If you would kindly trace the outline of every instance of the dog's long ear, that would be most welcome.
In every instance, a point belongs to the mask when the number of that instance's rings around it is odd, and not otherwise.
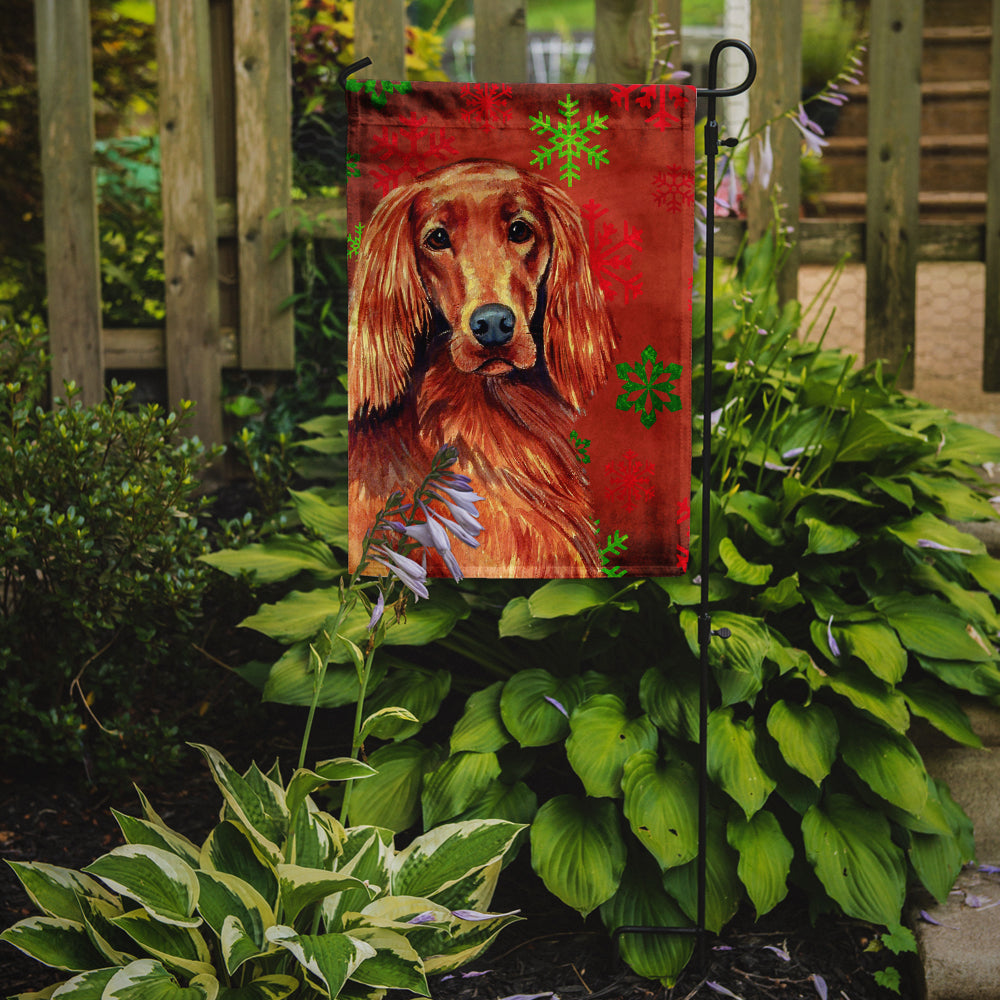
[[[406,390],[415,353],[415,340],[430,323],[430,306],[420,281],[409,216],[410,205],[420,186],[412,184],[393,190],[378,204],[362,235],[351,293],[348,352],[349,374],[349,415],[353,418],[359,410],[366,408],[371,411],[385,409]]]
[[[544,351],[549,373],[560,393],[575,409],[582,410],[588,398],[607,381],[612,354],[617,342],[617,336],[605,304],[604,295],[594,278],[589,263],[589,251],[579,209],[568,195],[545,179],[538,178],[539,188],[544,200],[552,232],[552,254],[546,281],[546,303],[544,319]]]

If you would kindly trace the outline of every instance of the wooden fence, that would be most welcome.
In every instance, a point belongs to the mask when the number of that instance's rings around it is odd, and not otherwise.
[[[166,328],[112,331],[101,326],[87,0],[36,0],[50,325],[54,386],[73,378],[87,401],[100,399],[107,369],[166,369],[169,401],[189,398],[198,402],[196,433],[206,441],[222,441],[221,369],[276,371],[293,366],[293,316],[281,306],[292,290],[291,254],[276,251],[290,236],[291,168],[289,40],[289,0],[157,0],[157,23],[166,285]],[[920,69],[923,3],[916,0],[871,0],[867,212],[865,221],[784,219],[798,233],[796,247],[781,280],[783,295],[794,296],[799,263],[834,262],[848,252],[867,268],[866,355],[898,363],[915,344],[916,262],[926,260],[986,261],[984,389],[1000,391],[1000,47],[1000,0],[993,0],[987,211],[985,223],[921,223],[918,216]],[[760,71],[750,94],[751,128],[799,102],[802,0],[753,0],[750,29]],[[594,62],[598,81],[641,82],[648,62],[650,5],[674,25],[680,25],[681,0],[595,0]],[[475,71],[478,80],[517,82],[527,79],[525,0],[475,0]],[[716,244],[719,255],[731,254],[745,229],[759,234],[771,218],[771,198],[777,191],[785,205],[799,205],[799,134],[789,122],[774,131],[775,170],[768,190],[749,192],[746,223],[726,219]],[[405,0],[356,0],[356,51],[373,59],[370,75],[394,80],[405,77]],[[314,236],[340,240],[346,238],[343,200],[302,204]],[[903,384],[912,384],[912,351]]]

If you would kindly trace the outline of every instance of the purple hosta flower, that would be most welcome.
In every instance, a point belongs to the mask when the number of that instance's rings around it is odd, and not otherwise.
[[[1000,866],[988,864],[979,865],[977,870],[983,873],[990,874],[1000,874]]]
[[[478,547],[476,537],[483,528],[478,521],[478,513],[474,511],[472,517],[458,505],[454,508],[457,515],[455,520],[444,517],[421,503],[420,505],[429,521],[433,519],[440,525],[444,526],[457,538],[465,544],[473,548]],[[452,506],[442,499],[450,511]]]
[[[832,630],[833,617],[832,613],[828,621],[827,634],[828,644],[831,652],[834,657],[839,658],[841,655],[841,651],[839,646],[834,637]]]
[[[769,188],[774,166],[774,156],[771,141],[771,126],[767,125],[762,136],[751,147],[747,170],[747,180],[750,185],[756,181],[764,191]]]
[[[785,962],[790,962],[790,954],[785,948],[772,945],[765,945],[763,950],[768,950],[772,952]]]
[[[731,998],[735,998],[735,1000],[742,1000],[742,998],[724,986],[714,981],[708,981],[704,984],[712,991]]]
[[[493,970],[486,970],[482,971],[470,971],[453,974],[443,975],[439,981],[443,982],[457,978],[466,979],[476,978],[491,974]]]
[[[827,1000],[828,996],[828,987],[823,977],[817,974],[813,974],[810,978],[812,979],[814,987],[821,1000]]]
[[[373,545],[370,550],[373,554],[375,561],[386,567],[417,597],[430,597],[426,585],[426,569],[415,561],[392,551],[383,545]]]
[[[929,539],[920,538],[917,541],[917,547],[956,553],[963,554],[972,555],[972,550],[948,546]]]
[[[552,705],[562,714],[569,719],[569,714],[566,709],[558,700],[551,696],[545,695],[543,699]]]
[[[734,163],[730,157],[724,174],[724,178],[715,196],[716,210],[728,214],[734,214],[738,213],[741,194]]]
[[[385,605],[384,594],[379,589],[378,597],[366,629],[370,632],[374,630],[383,616]]]
[[[792,122],[799,129],[807,148],[808,152],[813,153],[818,156],[822,156],[822,149],[829,143],[822,137],[824,133],[820,126],[809,118],[802,104],[800,102],[798,113],[791,118]]]
[[[432,911],[424,911],[407,921],[408,924],[417,925],[434,922],[437,918],[435,913]]]
[[[500,917],[514,916],[520,913],[520,909],[503,913],[489,913],[465,909],[459,909],[457,910],[451,910],[452,915],[462,920],[473,922],[485,921]]]

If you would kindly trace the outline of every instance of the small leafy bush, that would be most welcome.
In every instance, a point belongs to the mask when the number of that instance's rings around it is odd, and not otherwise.
[[[185,433],[187,405],[176,415],[153,406],[130,408],[130,386],[113,384],[105,403],[83,407],[74,386],[50,409],[43,408],[46,360],[40,348],[40,325],[0,323],[0,668],[0,737],[5,759],[60,764],[83,758],[94,777],[164,753],[176,753],[177,735],[168,718],[157,715],[151,678],[165,683],[192,663],[187,641],[197,624],[208,576],[197,557],[207,550],[206,533],[197,520],[204,503],[193,498],[209,452]]]
[[[380,998],[391,988],[429,997],[426,975],[453,970],[478,956],[517,914],[487,912],[503,860],[522,828],[499,820],[445,825],[397,850],[390,831],[372,826],[345,827],[314,803],[312,794],[331,782],[370,779],[372,768],[352,758],[339,758],[297,770],[285,785],[276,766],[265,774],[255,764],[241,775],[216,751],[201,745],[225,804],[219,822],[200,846],[167,826],[140,792],[143,819],[114,813],[127,841],[79,872],[42,863],[10,863],[41,915],[27,918],[4,931],[0,938],[55,969],[76,974],[59,986],[59,996],[119,1000],[129,997],[189,997],[193,1000],[280,1000],[285,997]]]

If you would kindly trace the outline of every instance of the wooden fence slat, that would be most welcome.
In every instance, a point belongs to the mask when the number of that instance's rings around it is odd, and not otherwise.
[[[800,0],[761,0],[751,6],[751,41],[760,71],[749,92],[750,128],[753,133],[768,121],[797,106],[801,96],[801,60],[802,6]],[[783,302],[797,297],[800,252],[798,240],[799,228],[801,134],[791,121],[779,118],[770,129],[775,166],[766,190],[755,180],[746,197],[749,234],[752,241],[762,237],[774,219],[773,202],[780,204],[781,226],[793,229],[792,238],[794,242],[777,277],[778,295]],[[733,135],[740,123],[735,122],[728,131]]]
[[[921,75],[923,4],[907,0],[872,0],[870,14],[869,82],[866,237],[866,309],[865,360],[885,359],[893,371],[900,369],[899,387],[913,387],[915,364],[916,292],[916,268],[918,248]]]
[[[993,0],[992,11],[991,74],[990,93],[986,232],[985,258],[986,264],[986,285],[983,363],[983,390],[990,392],[1000,391],[1000,0]]]
[[[355,57],[359,59],[367,55],[373,64],[353,74],[358,79],[406,80],[405,54],[406,0],[355,0]]]
[[[218,260],[216,217],[209,16],[207,0],[158,0],[156,26],[159,85],[162,191],[164,226],[164,265],[166,280],[166,354],[169,403],[185,399],[198,402],[191,430],[204,441],[217,444],[223,440],[220,382]]]
[[[294,291],[288,208],[291,201],[292,152],[291,143],[290,7],[287,0],[246,0],[233,5],[233,26],[236,97],[237,210],[240,291],[239,344],[242,369],[293,369],[295,364],[293,312],[282,305]],[[284,241],[285,247],[275,256],[275,249]]]
[[[44,220],[50,352],[52,356],[51,382],[53,395],[63,395],[63,381],[75,381],[81,390],[80,400],[87,405],[98,403],[104,395],[101,325],[100,275],[94,151],[91,40],[88,0],[35,0],[42,167],[44,184]]]
[[[651,10],[651,0],[595,0],[594,58],[597,83],[641,83],[646,81],[649,58],[649,21]]]
[[[520,83],[527,79],[527,44],[525,0],[474,0],[475,78],[478,82]]]

